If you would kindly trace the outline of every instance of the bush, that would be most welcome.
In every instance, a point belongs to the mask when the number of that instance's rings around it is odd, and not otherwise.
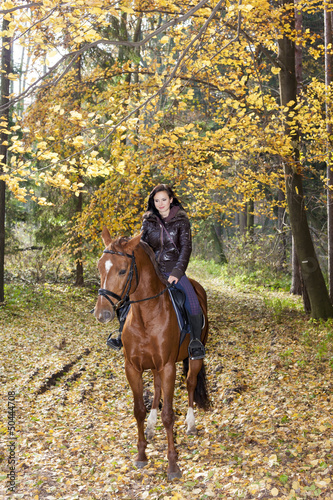
[[[241,283],[248,283],[275,289],[290,290],[291,271],[282,253],[281,248],[275,236],[261,234],[253,236],[246,236],[231,239],[225,242],[225,246],[228,262],[227,266],[224,271],[231,277],[236,278]]]
[[[289,290],[291,281],[291,269],[284,258],[278,241],[275,236],[271,236],[262,234],[257,234],[250,236],[235,237],[228,239],[224,239],[223,246],[227,259],[227,264],[219,264],[217,257],[213,255],[212,248],[208,251],[210,239],[208,239],[206,251],[207,253],[203,255],[197,252],[191,263],[197,268],[204,267],[201,272],[223,278],[237,286],[251,285],[262,286],[273,289]]]
[[[52,251],[46,248],[38,249],[19,251],[6,255],[5,262],[5,279],[6,283],[16,282],[37,283],[43,283],[47,282],[56,283],[74,283],[75,279],[75,264],[69,256],[60,252],[56,254]],[[98,256],[93,254],[88,253],[84,260],[84,276],[86,281],[90,284],[98,283],[98,279],[97,264]]]

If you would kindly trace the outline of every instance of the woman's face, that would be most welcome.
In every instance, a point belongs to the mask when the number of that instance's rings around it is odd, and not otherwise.
[[[154,203],[156,208],[159,212],[162,217],[164,218],[168,216],[170,211],[170,206],[174,198],[170,198],[167,192],[165,191],[161,191],[157,193],[156,193],[154,197]]]

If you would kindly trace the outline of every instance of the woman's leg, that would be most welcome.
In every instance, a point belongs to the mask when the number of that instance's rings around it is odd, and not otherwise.
[[[189,321],[191,329],[191,340],[189,346],[189,353],[190,359],[202,359],[205,355],[205,349],[201,341],[201,336],[203,324],[203,315],[197,295],[191,283],[185,274],[178,282],[175,287],[181,290],[185,293],[186,300],[185,301],[185,307],[188,311]]]
[[[202,313],[199,301],[196,293],[191,283],[185,274],[182,277],[175,286],[176,288],[180,289],[184,292],[186,297],[185,306],[187,310],[190,315],[196,315]]]

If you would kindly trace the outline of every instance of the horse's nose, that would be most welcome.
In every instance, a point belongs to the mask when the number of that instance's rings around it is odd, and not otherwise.
[[[101,323],[105,323],[109,322],[112,318],[113,315],[112,314],[109,310],[103,309],[105,310],[100,311],[98,315],[96,315],[97,320],[101,322]]]

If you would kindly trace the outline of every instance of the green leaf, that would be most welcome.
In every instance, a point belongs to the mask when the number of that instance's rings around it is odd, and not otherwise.
[[[282,484],[286,484],[288,481],[289,477],[287,475],[283,474],[280,477],[279,475],[279,479]]]

